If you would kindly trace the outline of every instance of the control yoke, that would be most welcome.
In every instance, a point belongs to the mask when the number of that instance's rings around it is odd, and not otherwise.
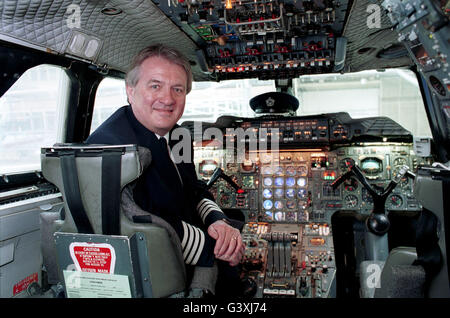
[[[337,179],[331,184],[332,188],[335,189],[352,176],[355,176],[358,181],[365,187],[373,199],[373,209],[366,222],[368,229],[373,233],[380,236],[384,235],[389,230],[390,224],[385,212],[385,205],[387,197],[390,195],[400,181],[405,177],[414,179],[415,175],[409,171],[409,166],[404,165],[400,168],[398,173],[391,181],[386,188],[380,193],[373,188],[368,182],[360,168],[356,165],[348,166],[348,171]]]

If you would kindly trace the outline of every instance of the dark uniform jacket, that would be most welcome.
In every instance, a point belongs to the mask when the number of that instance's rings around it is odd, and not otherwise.
[[[172,225],[179,237],[182,245],[184,260],[187,265],[212,266],[214,261],[213,251],[215,242],[208,234],[206,229],[211,224],[220,219],[227,219],[221,210],[214,201],[212,195],[204,189],[204,184],[197,179],[193,160],[187,163],[183,162],[176,165],[178,172],[168,154],[167,146],[162,145],[157,136],[142,125],[135,117],[129,105],[120,108],[89,136],[86,142],[92,144],[109,144],[113,145],[126,144],[135,144],[150,149],[153,161],[138,180],[134,192],[134,200],[142,209],[159,216]],[[169,145],[173,147],[173,142],[169,141]]]

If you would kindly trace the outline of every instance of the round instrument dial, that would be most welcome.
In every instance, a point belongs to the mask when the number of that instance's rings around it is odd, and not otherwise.
[[[272,178],[268,177],[267,177],[263,179],[263,182],[264,186],[268,187],[272,186],[273,182]]]
[[[282,198],[284,194],[284,190],[280,188],[276,188],[274,194],[275,198]]]
[[[404,157],[397,157],[394,161],[394,166],[398,166],[407,165],[407,159]]]
[[[263,166],[262,170],[262,174],[265,175],[272,175],[273,171],[271,166]]]
[[[287,189],[286,190],[286,197],[289,198],[294,198],[295,196],[295,190],[291,188]]]
[[[294,176],[296,173],[296,168],[293,166],[288,166],[286,169],[286,174],[290,176]]]
[[[229,207],[231,204],[231,198],[229,194],[223,194],[220,196],[219,203],[222,207]]]
[[[281,166],[277,166],[279,167],[275,167],[274,172],[276,175],[283,175],[283,167]]]
[[[357,180],[353,178],[350,178],[346,180],[345,179],[344,184],[345,190],[350,191],[348,192],[352,192],[354,191],[358,188],[358,184]]]
[[[269,189],[264,189],[263,192],[263,197],[267,199],[272,197],[272,191]]]
[[[283,203],[280,201],[275,201],[274,205],[275,209],[276,209],[278,210],[283,208]]]
[[[287,200],[286,203],[286,207],[289,209],[295,209],[296,207],[296,202],[293,200]]]
[[[272,209],[273,205],[273,202],[270,200],[265,200],[263,203],[263,205],[264,209],[268,210]]]
[[[305,165],[299,165],[297,169],[298,175],[302,176],[306,176],[308,173],[308,167]]]
[[[282,186],[283,186],[284,182],[284,181],[283,177],[277,177],[274,182],[275,186],[279,187]]]
[[[357,206],[359,201],[358,202],[358,198],[354,195],[347,195],[344,200],[345,201],[345,205],[350,208],[353,208]]]
[[[291,187],[295,185],[295,178],[293,177],[288,177],[286,180],[286,185],[287,187]]]
[[[307,182],[307,179],[303,177],[299,178],[297,180],[297,185],[300,187],[305,187]]]
[[[400,208],[403,204],[403,200],[401,196],[396,194],[394,194],[389,197],[388,202],[390,208]]]
[[[306,197],[307,195],[307,190],[305,189],[299,189],[297,193],[298,198],[302,199]]]

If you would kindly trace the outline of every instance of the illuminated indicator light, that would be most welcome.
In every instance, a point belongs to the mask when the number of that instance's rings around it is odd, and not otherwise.
[[[239,194],[243,194],[245,191],[242,189],[238,189],[237,192]]]
[[[320,246],[325,244],[325,240],[322,238],[314,238],[310,239],[310,244],[313,246]]]
[[[225,8],[228,9],[232,9],[232,1],[230,0],[226,0],[226,3]]]
[[[335,180],[336,178],[336,173],[335,171],[332,171],[328,172],[324,172],[323,177],[324,180]]]

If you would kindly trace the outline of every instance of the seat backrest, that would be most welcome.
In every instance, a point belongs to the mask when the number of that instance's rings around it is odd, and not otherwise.
[[[120,165],[115,167],[121,170],[118,178],[120,183],[120,191],[126,185],[135,180],[141,175],[143,168],[139,159],[139,155],[136,146],[132,145],[109,146],[103,145],[61,144],[57,144],[53,147],[42,149],[41,158],[42,172],[44,177],[50,182],[56,185],[61,192],[64,200],[65,212],[65,218],[64,223],[60,231],[67,232],[84,232],[79,230],[80,225],[76,224],[75,209],[79,208],[78,204],[81,203],[81,207],[85,212],[93,233],[98,234],[105,234],[102,229],[103,225],[102,212],[102,186],[102,177],[104,177],[102,166],[104,162],[103,154],[110,153],[115,153],[120,155]],[[68,177],[64,181],[64,168]],[[113,199],[113,195],[105,194],[111,199]],[[108,173],[114,173],[113,169],[109,169]],[[71,204],[73,200],[81,200],[81,202],[74,202]]]
[[[420,298],[424,297],[425,272],[422,266],[413,264],[417,257],[416,249],[412,247],[398,247],[391,250],[382,270],[380,280],[380,288],[375,289],[375,298]]]
[[[144,233],[147,243],[147,250],[152,293],[154,297],[164,297],[186,290],[186,274],[179,240],[172,227],[163,220],[145,211],[140,210],[132,199],[132,191],[134,183],[151,161],[151,155],[148,149],[131,145],[110,146],[106,145],[58,144],[53,147],[42,149],[41,156],[42,172],[44,177],[58,187],[64,199],[65,215],[61,225],[57,230],[60,232],[117,235],[125,235],[129,237],[138,232]],[[132,221],[136,215],[145,215],[149,217],[136,223]],[[111,157],[116,157],[112,161],[111,165]]]

